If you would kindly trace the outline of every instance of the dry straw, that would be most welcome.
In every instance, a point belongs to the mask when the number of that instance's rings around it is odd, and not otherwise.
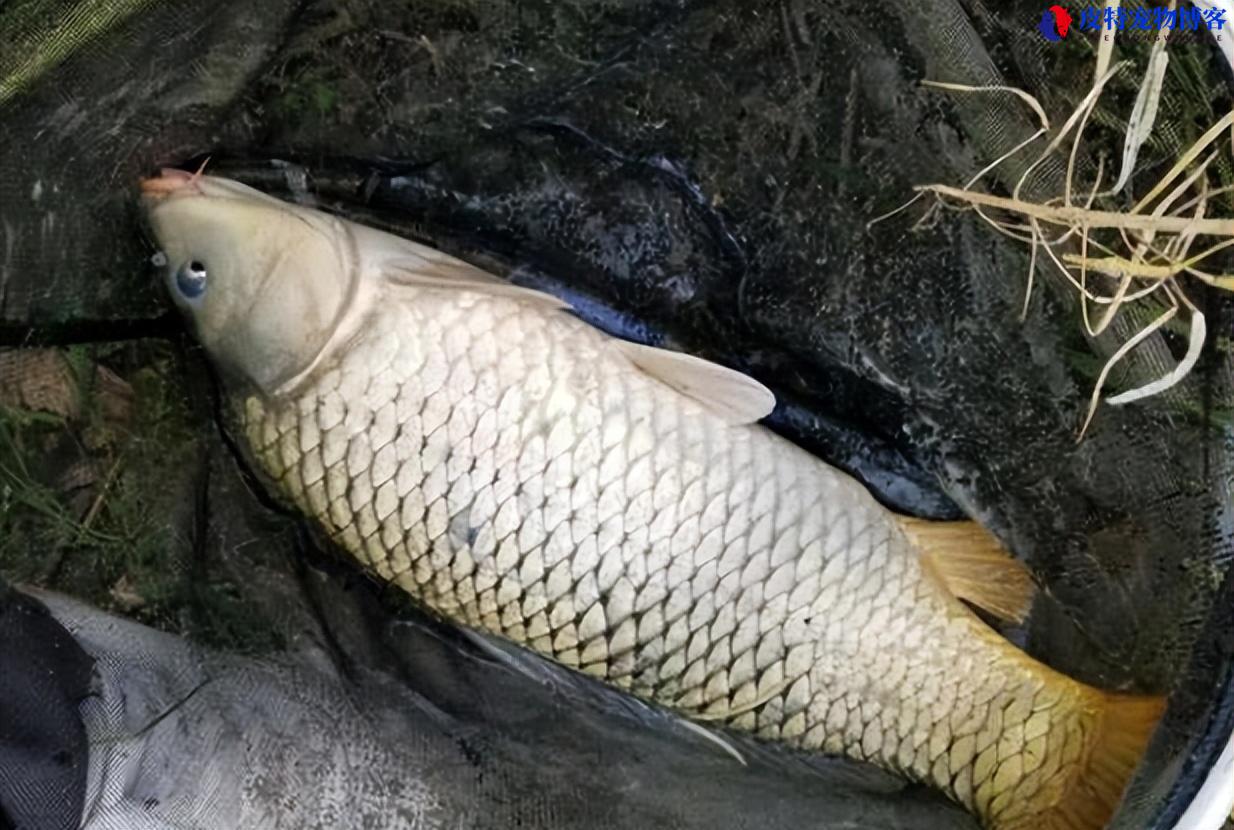
[[[1122,345],[1107,360],[1097,380],[1079,436],[1083,436],[1098,409],[1104,385],[1112,369],[1140,343],[1184,311],[1190,331],[1188,350],[1174,369],[1154,381],[1106,399],[1107,404],[1122,405],[1158,394],[1180,382],[1196,364],[1207,336],[1204,315],[1186,294],[1184,276],[1224,290],[1234,291],[1234,274],[1213,273],[1203,267],[1210,258],[1234,244],[1234,219],[1209,217],[1215,199],[1234,188],[1211,186],[1208,172],[1221,151],[1217,143],[1227,136],[1234,140],[1234,111],[1225,115],[1179,156],[1173,166],[1128,211],[1095,210],[1097,200],[1123,192],[1129,182],[1141,147],[1153,130],[1168,64],[1167,27],[1153,44],[1134,106],[1128,118],[1119,176],[1107,190],[1100,189],[1104,170],[1099,163],[1094,181],[1080,196],[1075,185],[1076,162],[1085,127],[1107,83],[1130,64],[1111,62],[1115,31],[1099,43],[1093,86],[1059,129],[1054,132],[1044,109],[1033,95],[1018,88],[925,82],[929,87],[963,93],[1009,92],[1021,98],[1039,119],[1038,131],[987,166],[962,187],[937,184],[918,186],[916,199],[929,194],[937,200],[919,225],[931,220],[938,209],[950,205],[972,210],[996,230],[1031,247],[1024,310],[1027,314],[1037,262],[1043,256],[1079,293],[1084,330],[1094,337],[1106,330],[1117,315],[1131,305],[1151,301],[1156,317]],[[1032,173],[1070,140],[1063,194],[1041,202],[1028,201],[1021,196]],[[1041,148],[1005,198],[975,188],[991,172],[1034,145]],[[1107,0],[1106,6],[1117,8],[1119,0]]]

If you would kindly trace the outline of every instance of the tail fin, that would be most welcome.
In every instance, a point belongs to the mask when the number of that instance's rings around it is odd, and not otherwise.
[[[997,816],[990,822],[994,830],[1096,830],[1105,827],[1121,800],[1123,793],[1144,753],[1152,733],[1164,709],[1166,699],[1159,697],[1144,697],[1104,694],[1104,710],[1100,713],[1095,733],[1078,769],[1056,803],[1033,817],[1020,817],[1014,822],[999,822]]]

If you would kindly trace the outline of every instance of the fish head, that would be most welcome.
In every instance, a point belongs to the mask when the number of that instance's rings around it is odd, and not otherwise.
[[[196,335],[227,380],[243,380],[269,396],[275,393],[311,366],[327,346],[348,303],[358,274],[345,224],[327,214],[290,204],[228,179],[164,170],[159,176],[142,181],[142,207],[149,226],[165,258],[164,282],[176,307],[187,317]]]

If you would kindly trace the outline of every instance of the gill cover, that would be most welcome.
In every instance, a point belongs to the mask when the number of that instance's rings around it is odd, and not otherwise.
[[[166,174],[143,184],[143,202],[150,227],[166,257],[166,286],[177,307],[190,319],[196,335],[223,372],[253,384],[264,393],[271,394],[310,366],[330,340],[354,290],[357,273],[345,224],[329,216],[285,203],[233,181],[208,177],[176,178]]]

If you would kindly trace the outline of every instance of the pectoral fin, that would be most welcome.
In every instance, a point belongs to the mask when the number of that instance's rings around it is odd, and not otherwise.
[[[997,539],[979,524],[971,521],[937,522],[897,516],[897,521],[912,543],[918,547],[929,566],[942,580],[954,595],[971,603],[1003,620],[1023,623],[1032,604],[1035,586],[1028,568],[1004,549]]]
[[[688,354],[646,346],[625,341],[615,341],[628,359],[641,370],[701,404],[733,425],[742,425],[757,422],[771,413],[775,405],[775,395],[759,382],[739,372]]]

